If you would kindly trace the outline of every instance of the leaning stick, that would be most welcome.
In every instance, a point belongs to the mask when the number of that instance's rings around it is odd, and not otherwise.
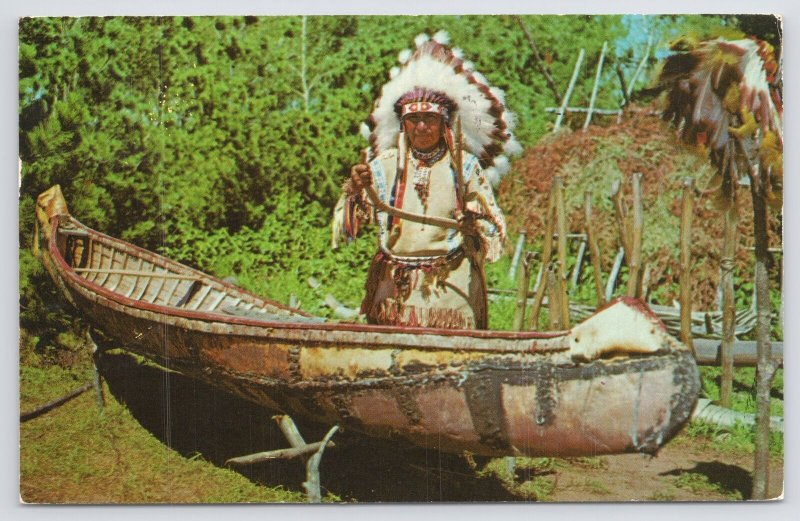
[[[545,229],[543,238],[542,253],[542,266],[545,270],[550,261],[552,254],[552,244],[554,224],[555,202],[554,184],[551,189],[545,221]],[[530,326],[531,329],[536,329],[538,325],[538,320],[546,286],[544,270],[542,271],[536,287],[536,291],[532,308]]]
[[[568,103],[575,85],[581,65],[585,55],[585,50],[581,49],[579,53],[567,91],[563,99],[557,119],[554,126],[553,132],[557,131],[560,127],[568,105]]]
[[[583,127],[583,131],[586,131],[591,122],[594,107],[601,78],[602,70],[606,53],[608,48],[607,40],[603,45],[597,67],[595,80],[591,95],[587,115]]]
[[[590,250],[590,256],[592,264],[597,300],[597,306],[599,307],[605,304],[603,289],[601,267],[601,256],[599,247],[593,224],[591,193],[587,190],[584,195],[585,228]]]
[[[618,226],[620,237],[620,241],[626,258],[630,258],[631,253],[630,236],[625,221],[627,211],[622,198],[621,183],[619,180],[615,180],[612,184],[610,197],[612,201]]]
[[[629,266],[629,276],[627,292],[627,296],[638,298],[641,296],[642,248],[643,226],[643,207],[641,181],[642,177],[642,173],[634,173],[632,177],[633,207],[633,211],[630,241],[631,248],[628,266]]]
[[[528,296],[528,290],[530,279],[531,264],[534,256],[534,252],[527,252],[522,260],[522,270],[520,274],[516,293],[515,312],[513,323],[513,330],[522,332],[525,328],[525,314]]]
[[[24,422],[30,420],[39,416],[75,398],[93,387],[93,383],[90,382],[72,391],[29,412],[24,412],[20,414],[20,422]]]

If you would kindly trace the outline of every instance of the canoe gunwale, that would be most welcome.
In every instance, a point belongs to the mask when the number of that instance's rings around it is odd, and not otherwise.
[[[171,317],[237,326],[247,326],[261,329],[280,330],[370,333],[377,335],[395,335],[463,337],[471,339],[492,339],[518,341],[549,340],[567,336],[569,331],[544,332],[532,331],[517,332],[507,331],[440,329],[416,327],[404,327],[364,324],[320,323],[281,321],[274,321],[199,311],[179,309],[168,306],[135,300],[105,288],[77,274],[61,255],[56,240],[63,215],[52,218],[52,231],[49,243],[49,254],[61,275],[76,285],[116,303],[133,309],[155,313],[167,317]],[[160,265],[168,264],[176,269],[196,275],[198,279],[207,283],[219,284],[232,294],[241,294],[302,316],[311,316],[306,313],[258,296],[243,289],[134,245],[88,228],[70,216],[66,216],[71,223],[84,229],[89,232],[89,240],[104,240],[124,248],[130,248],[138,255],[151,261],[157,260]]]

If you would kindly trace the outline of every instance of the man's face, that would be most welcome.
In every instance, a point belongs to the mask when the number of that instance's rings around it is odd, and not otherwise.
[[[443,124],[441,115],[434,113],[425,113],[420,112],[406,115],[403,120],[404,130],[410,141],[412,147],[417,150],[422,151],[428,151],[436,147],[441,138]]]

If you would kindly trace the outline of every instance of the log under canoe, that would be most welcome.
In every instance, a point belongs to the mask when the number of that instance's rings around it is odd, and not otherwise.
[[[623,298],[567,332],[524,332],[426,329],[325,322],[148,251],[85,227],[70,215],[57,185],[41,195],[37,203],[40,257],[61,292],[83,318],[114,340],[120,347],[163,363],[178,371],[271,409],[308,421],[342,427],[376,437],[405,440],[414,444],[454,453],[465,451],[482,455],[579,456],[635,452],[654,453],[676,433],[690,417],[699,393],[699,375],[691,352],[667,334],[661,322],[641,302]]]

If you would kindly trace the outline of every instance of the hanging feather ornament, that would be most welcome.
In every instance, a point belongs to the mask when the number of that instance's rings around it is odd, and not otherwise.
[[[694,42],[682,39],[671,47],[678,53],[667,58],[660,75],[660,84],[667,89],[664,118],[676,125],[679,136],[684,142],[707,148],[712,164],[718,169],[708,188],[715,190],[714,205],[723,210],[735,202],[735,188],[740,176],[745,176],[752,165],[760,163],[770,177],[770,191],[767,195],[769,202],[779,202],[782,183],[782,105],[779,86],[779,69],[771,44],[753,38],[730,41],[721,38],[713,40]]]
[[[398,100],[410,94],[418,94],[416,101],[429,101],[447,106],[448,112],[446,121],[449,126],[458,115],[462,120],[465,150],[477,157],[488,179],[495,185],[508,170],[509,163],[508,158],[521,154],[521,148],[512,133],[515,122],[514,115],[506,109],[503,92],[489,84],[487,79],[475,71],[472,63],[464,61],[462,50],[448,48],[449,38],[446,32],[440,31],[431,37],[424,33],[415,38],[416,49],[401,51],[398,56],[400,65],[394,69],[366,123],[370,130],[369,138],[372,157],[397,146],[400,123]]]

